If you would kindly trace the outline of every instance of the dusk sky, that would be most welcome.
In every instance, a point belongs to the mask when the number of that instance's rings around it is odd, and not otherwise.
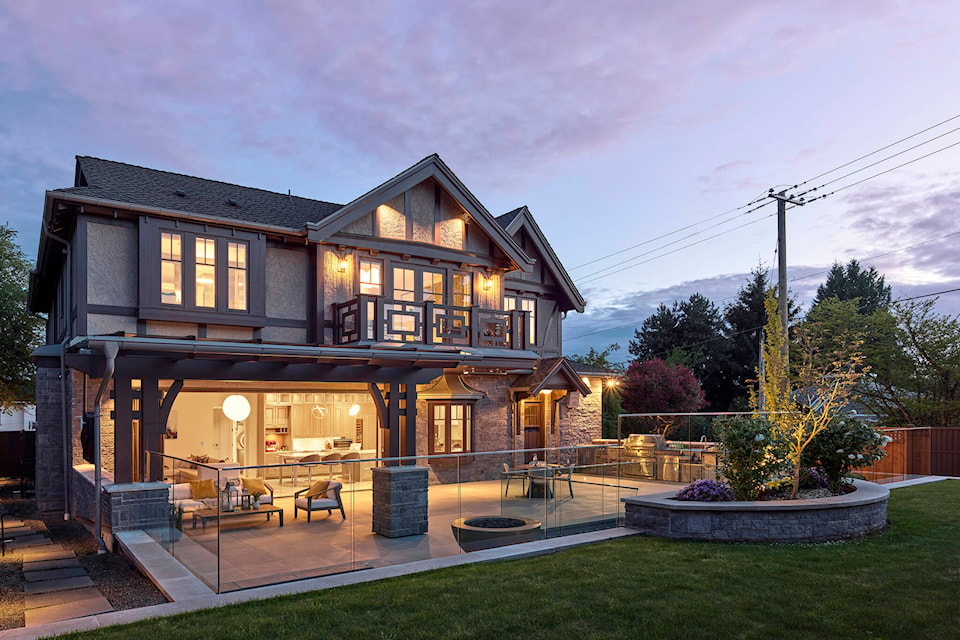
[[[956,2],[912,0],[755,1],[431,2],[83,2],[0,0],[0,222],[13,226],[26,253],[35,256],[45,190],[73,185],[75,155],[87,155],[345,204],[431,153],[438,153],[494,216],[527,204],[589,303],[586,314],[570,314],[564,328],[568,355],[617,341],[623,345],[654,307],[700,292],[723,307],[757,265],[776,266],[776,206],[746,207],[771,189],[823,187],[806,196],[838,192],[787,212],[790,288],[807,303],[832,262],[859,258],[885,275],[896,299],[960,288],[960,36],[960,9]],[[960,313],[960,291],[940,296],[940,312]],[[908,140],[852,164],[846,164],[903,138]]]

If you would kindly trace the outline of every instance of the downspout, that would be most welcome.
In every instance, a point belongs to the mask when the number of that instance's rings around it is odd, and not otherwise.
[[[101,452],[101,418],[102,412],[101,401],[112,378],[115,370],[116,359],[119,349],[118,343],[109,341],[91,341],[91,346],[101,346],[106,360],[106,366],[101,382],[94,400],[95,411],[94,424],[94,438],[95,448],[94,453],[95,475],[95,536],[99,546],[98,554],[106,554],[107,550],[102,537],[102,475]]]
[[[64,313],[64,331],[60,346],[61,413],[64,490],[63,519],[70,520],[71,472],[72,468],[69,445],[72,439],[70,431],[71,424],[67,400],[67,384],[65,360],[66,347],[71,337],[72,317],[72,291],[71,246],[70,242],[53,234],[45,222],[42,226],[43,235],[50,239],[63,245],[66,253],[64,287],[65,308]]]

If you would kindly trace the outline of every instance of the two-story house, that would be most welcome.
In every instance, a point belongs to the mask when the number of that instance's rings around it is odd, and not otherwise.
[[[600,378],[579,375],[561,353],[562,317],[570,310],[582,312],[585,303],[525,206],[494,218],[435,154],[346,204],[336,204],[88,157],[77,157],[74,186],[46,192],[37,267],[31,279],[30,309],[48,314],[47,345],[37,350],[37,495],[40,509],[69,509],[72,467],[83,462],[83,449],[99,448],[103,465],[117,483],[158,478],[169,470],[147,467],[146,451],[262,465],[288,461],[292,451],[346,445],[368,458],[472,453],[580,444],[600,435]],[[235,425],[222,414],[225,397],[240,394],[250,405],[249,417]],[[92,412],[100,405],[100,442],[81,442],[83,414]],[[459,477],[482,477],[492,471],[478,458],[461,463]],[[444,460],[424,458],[434,483],[444,481]]]

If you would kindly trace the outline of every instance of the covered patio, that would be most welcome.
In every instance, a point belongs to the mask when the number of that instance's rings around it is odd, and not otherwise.
[[[344,520],[336,509],[333,513],[315,512],[308,524],[304,512],[294,519],[293,486],[277,487],[273,505],[283,510],[283,527],[279,526],[279,518],[254,517],[257,513],[194,527],[189,514],[184,517],[181,534],[170,544],[169,530],[147,531],[182,564],[215,591],[220,593],[289,581],[463,554],[451,530],[451,523],[459,517],[490,515],[533,518],[543,523],[543,537],[553,537],[621,525],[623,514],[620,498],[664,491],[675,485],[589,473],[574,472],[571,480],[573,497],[565,479],[556,485],[553,497],[529,497],[519,480],[513,479],[505,497],[506,479],[432,485],[428,491],[428,530],[425,534],[390,538],[372,533],[373,492],[362,486],[345,485],[341,495],[346,516]]]

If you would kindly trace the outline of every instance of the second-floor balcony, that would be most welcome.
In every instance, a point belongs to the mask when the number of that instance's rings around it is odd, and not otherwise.
[[[334,344],[348,344],[362,341],[399,342],[524,350],[529,348],[527,330],[529,312],[516,310],[506,311],[447,305],[430,302],[417,302],[397,300],[371,295],[361,295],[354,299],[334,306]]]

